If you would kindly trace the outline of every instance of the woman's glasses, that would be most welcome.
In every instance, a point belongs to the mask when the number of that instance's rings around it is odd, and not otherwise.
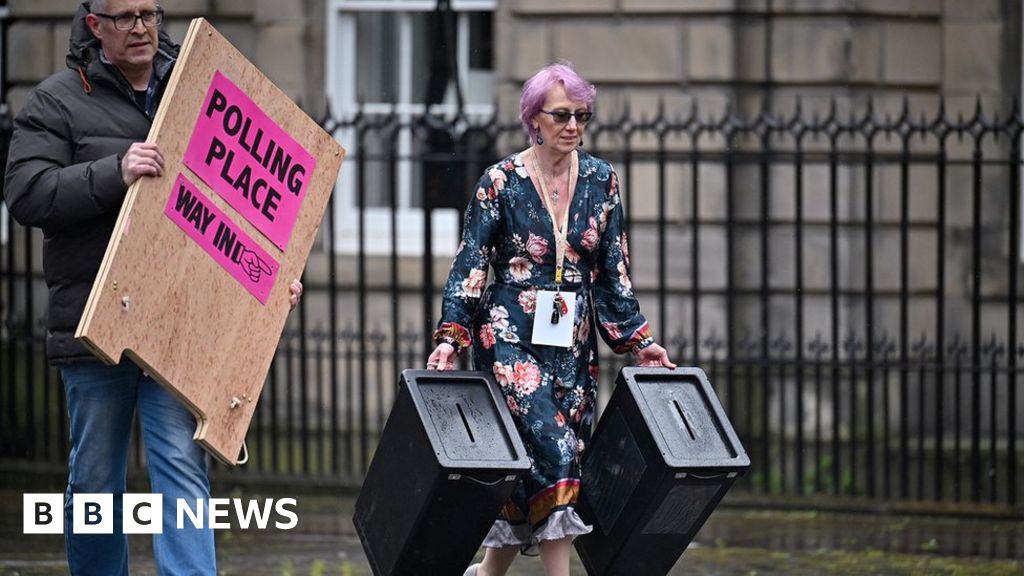
[[[581,111],[571,112],[567,110],[558,110],[552,111],[540,110],[540,111],[553,117],[554,121],[560,124],[564,124],[569,122],[570,118],[575,118],[578,124],[586,124],[593,116],[593,112],[589,111]]]

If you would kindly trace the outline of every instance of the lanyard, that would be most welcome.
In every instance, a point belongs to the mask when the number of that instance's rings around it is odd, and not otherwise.
[[[535,152],[531,148],[530,153],[540,187],[541,197],[544,207],[548,211],[553,227],[553,233],[556,245],[555,280],[556,288],[559,292],[563,277],[563,267],[566,250],[568,245],[567,236],[569,214],[578,172],[578,156],[575,149],[572,153],[566,193],[568,205],[559,224],[556,220],[555,208],[548,193],[546,179],[541,169]]]

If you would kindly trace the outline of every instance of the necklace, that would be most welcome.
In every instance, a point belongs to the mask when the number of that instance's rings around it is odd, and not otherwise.
[[[532,156],[534,164],[540,176],[542,183],[542,191],[546,194],[548,189],[552,190],[550,194],[553,206],[552,207],[553,210],[558,205],[560,197],[560,193],[557,187],[551,187],[549,182],[537,156],[535,151]],[[568,191],[569,182],[571,178],[571,164],[570,168],[567,172],[567,184],[566,188]]]

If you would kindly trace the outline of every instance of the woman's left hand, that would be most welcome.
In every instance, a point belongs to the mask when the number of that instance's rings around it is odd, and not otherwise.
[[[298,279],[294,279],[289,286],[290,295],[289,298],[290,310],[294,310],[300,302],[303,291],[303,285]]]
[[[656,343],[642,349],[636,353],[637,360],[636,365],[643,367],[661,367],[674,368],[677,366],[669,360],[667,352],[664,348]]]

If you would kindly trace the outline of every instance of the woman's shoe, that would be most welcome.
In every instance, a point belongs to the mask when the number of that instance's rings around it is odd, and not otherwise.
[[[464,572],[463,576],[476,576],[480,564],[476,564],[472,565]]]

